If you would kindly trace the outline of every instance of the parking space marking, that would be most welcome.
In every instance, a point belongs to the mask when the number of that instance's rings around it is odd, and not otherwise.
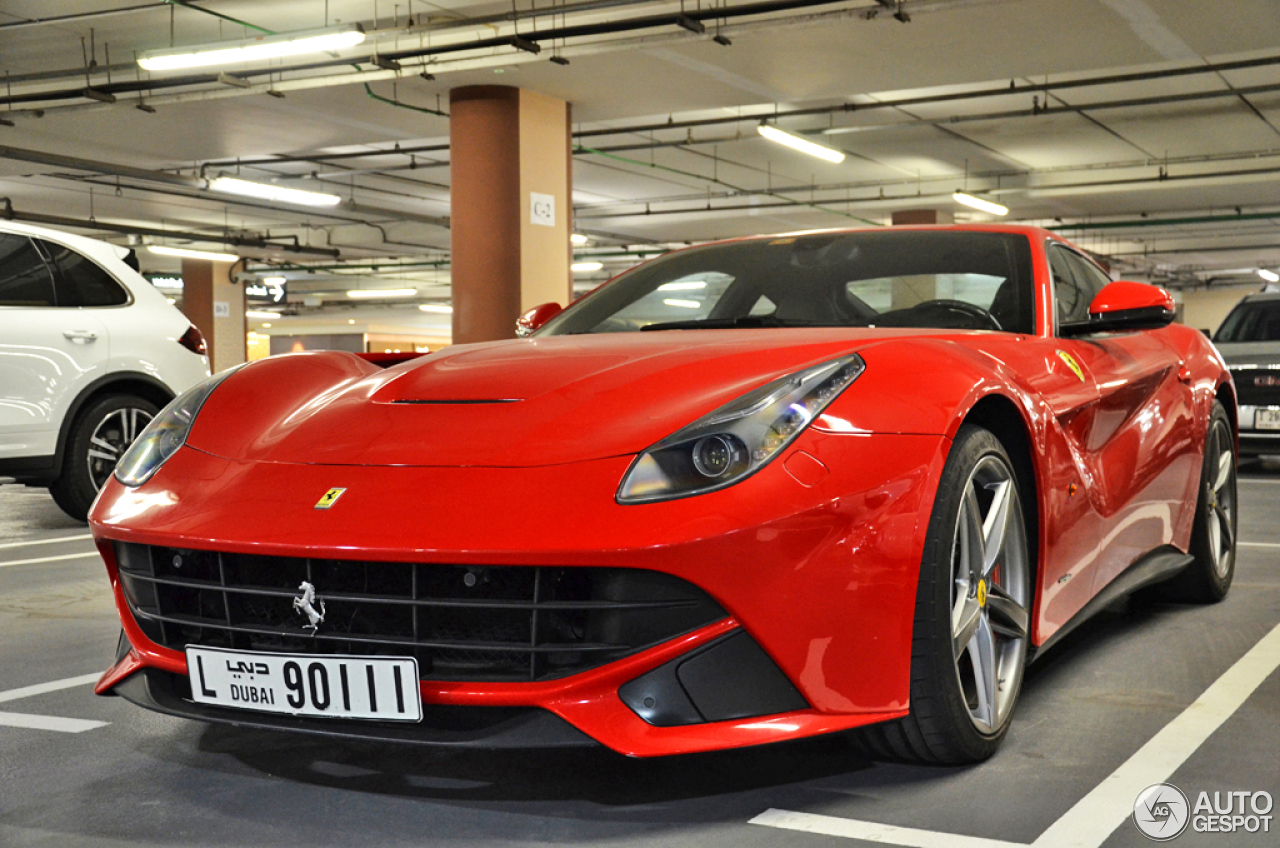
[[[99,557],[99,552],[95,550],[94,551],[65,555],[20,560],[5,562],[0,562],[0,567],[6,567],[35,564],[93,557]]]
[[[1241,542],[1237,542],[1238,547],[1272,548],[1280,548],[1280,543]]]
[[[12,542],[0,543],[0,549],[8,549],[39,545],[54,544],[64,542],[80,541],[92,539],[92,534],[80,534],[70,536],[40,539]]]
[[[101,727],[108,726],[109,722],[22,713],[0,712],[0,726],[6,726],[71,733],[80,733]],[[98,672],[0,692],[0,703],[13,701],[96,682],[102,675]]]
[[[771,809],[752,819],[749,823],[784,829],[915,848],[1029,848],[1025,844],[909,828],[830,816]]]
[[[108,722],[19,713],[0,712],[0,726],[8,726],[20,728],[44,730],[71,733],[80,733],[102,727],[107,726]]]
[[[0,703],[26,698],[96,682],[101,676],[101,672],[93,673],[5,691],[0,691]]]
[[[1172,721],[1040,835],[1029,848],[1098,848],[1131,815],[1134,801],[1143,788],[1166,780],[1225,722],[1280,665],[1280,625],[1276,626]],[[1025,844],[891,826],[871,822],[771,809],[754,818],[748,823],[917,848],[942,848],[947,845],[962,848],[1028,848]]]

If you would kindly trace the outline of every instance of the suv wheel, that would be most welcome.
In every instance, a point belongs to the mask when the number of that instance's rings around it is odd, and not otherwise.
[[[106,396],[93,402],[77,416],[68,438],[61,476],[50,486],[50,492],[58,506],[69,515],[83,522],[98,492],[106,483],[123,453],[158,412],[158,408],[150,402],[134,395],[119,394]]]

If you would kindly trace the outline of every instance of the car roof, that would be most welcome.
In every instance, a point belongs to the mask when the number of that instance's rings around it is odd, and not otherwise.
[[[1270,292],[1260,292],[1247,295],[1241,302],[1263,302],[1280,300],[1280,292],[1276,291]]]
[[[35,237],[57,242],[98,259],[105,257],[121,260],[129,254],[129,248],[114,245],[104,241],[79,235],[64,231],[37,226],[15,221],[1,221],[0,231]]]

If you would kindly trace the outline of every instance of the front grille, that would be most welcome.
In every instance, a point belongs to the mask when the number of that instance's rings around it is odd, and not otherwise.
[[[294,653],[416,656],[423,680],[543,680],[580,672],[625,657],[724,617],[727,613],[700,589],[674,576],[646,570],[586,567],[478,566],[273,557],[117,543],[115,549],[125,596],[139,626],[151,641],[178,651],[189,645]],[[324,602],[324,620],[315,631],[304,629],[308,618],[293,606],[304,580],[316,587],[316,609]]]
[[[1280,369],[1268,368],[1233,368],[1231,370],[1235,384],[1239,404],[1257,406],[1280,406]],[[1263,384],[1259,385],[1259,379]]]

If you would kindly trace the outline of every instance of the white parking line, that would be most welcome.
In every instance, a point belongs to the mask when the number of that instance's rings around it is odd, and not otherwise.
[[[72,733],[79,733],[109,725],[108,722],[21,713],[0,712],[0,726],[4,726]],[[96,682],[100,677],[101,673],[93,673],[0,692],[0,703],[26,698]]]
[[[93,557],[98,557],[100,552],[96,551],[73,554],[20,560],[5,562],[0,562],[0,568],[14,566],[60,561]]]
[[[7,549],[38,545],[54,544],[65,542],[80,541],[92,539],[92,534],[81,534],[70,536],[12,542],[0,543],[0,549]]]
[[[1242,547],[1269,548],[1280,548],[1280,543],[1269,543],[1247,542],[1239,542],[1237,546]]]
[[[5,691],[0,691],[0,703],[26,698],[96,682],[101,676],[101,672],[98,672]]]
[[[0,712],[0,726],[8,726],[20,728],[45,730],[72,733],[79,733],[105,726],[107,722],[18,713]]]
[[[1078,802],[1031,843],[1031,848],[1098,848],[1130,816],[1137,794],[1147,786],[1167,780],[1249,697],[1280,665],[1280,628],[1279,624],[1211,685],[1206,691],[1085,797]],[[748,823],[917,848],[1028,848],[1025,844],[884,825],[870,822],[771,809],[754,818]]]

